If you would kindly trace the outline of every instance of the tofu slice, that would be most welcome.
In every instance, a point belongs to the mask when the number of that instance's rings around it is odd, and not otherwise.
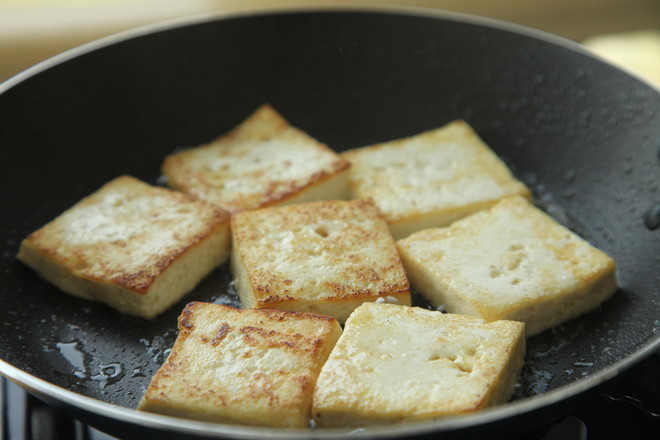
[[[287,310],[318,313],[332,316],[342,324],[355,307],[366,301],[389,301],[410,305],[410,287],[395,244],[385,221],[372,200],[357,200],[353,201],[325,201],[247,211],[232,216],[232,233],[233,237],[232,266],[237,291],[244,308],[275,308]]]
[[[524,184],[514,178],[507,167],[464,121],[458,120],[440,128],[409,137],[347,151],[342,155],[352,163],[350,182],[351,198],[373,198],[385,215],[395,238],[402,238],[418,230],[439,226],[445,226],[458,219],[488,207],[504,197],[518,195],[531,198],[531,192]]]
[[[178,319],[179,334],[168,358],[154,376],[139,406],[139,410],[210,421],[288,428],[304,428],[308,426],[314,387],[320,369],[341,334],[341,328],[336,320],[325,316],[274,310],[242,310],[221,305],[197,302],[188,304]]]
[[[524,323],[509,321],[488,322],[475,317],[447,314],[420,308],[386,304],[365,303],[356,309],[347,320],[343,333],[320,373],[315,389],[312,413],[317,426],[326,427],[361,426],[430,419],[475,411],[509,401],[524,363],[525,350]]]
[[[489,210],[483,211],[458,221],[446,228],[432,228],[418,232],[398,242],[398,247],[412,285],[435,306],[444,306],[447,312],[478,316],[490,321],[505,319],[525,322],[528,336],[536,334],[593,309],[616,292],[615,263],[613,259],[558,223],[528,201],[520,197],[511,197],[500,202]]]
[[[330,199],[346,199],[348,195],[348,174],[350,163],[331,149],[290,124],[269,105],[263,105],[241,124],[230,132],[205,145],[185,150],[166,157],[162,166],[162,170],[170,186],[222,207],[232,213],[260,207]]]
[[[150,185],[130,176],[121,176],[111,181],[23,240],[17,258],[40,274],[44,278],[63,291],[86,299],[100,301],[122,312],[146,318],[153,318],[180,299],[214,268],[227,260],[230,247],[229,214],[215,206],[171,190]]]

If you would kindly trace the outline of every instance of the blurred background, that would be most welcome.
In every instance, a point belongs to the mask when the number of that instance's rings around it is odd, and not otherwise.
[[[660,0],[389,0],[372,1],[348,0],[325,1],[309,0],[304,1],[268,0],[0,0],[0,82],[51,56],[90,41],[124,30],[147,24],[203,13],[221,11],[244,11],[295,7],[303,5],[396,5],[426,7],[486,16],[535,28],[565,37],[584,44],[602,56],[633,70],[660,86]]]

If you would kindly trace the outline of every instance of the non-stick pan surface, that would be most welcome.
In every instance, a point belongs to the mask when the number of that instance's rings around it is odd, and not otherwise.
[[[541,207],[617,260],[620,289],[615,297],[593,312],[528,340],[527,362],[514,403],[474,416],[367,431],[361,435],[407,435],[436,431],[451,431],[504,420],[556,404],[600,383],[657,349],[660,344],[659,279],[660,231],[644,218],[660,200],[660,93],[648,85],[584,53],[577,45],[532,31],[470,17],[415,11],[339,11],[331,10],[207,18],[145,30],[93,45],[57,58],[0,86],[0,138],[2,203],[0,211],[0,354],[2,371],[51,402],[62,402],[69,411],[87,407],[87,415],[110,431],[128,423],[138,433],[140,427],[177,433],[241,435],[246,437],[277,436],[277,431],[204,424],[133,412],[151,376],[161,364],[176,335],[176,318],[186,301],[198,300],[237,304],[227,264],[212,274],[182,301],[152,322],[121,315],[105,306],[62,294],[14,259],[23,237],[119,174],[130,174],[157,185],[161,160],[173,150],[203,143],[232,128],[262,103],[269,102],[294,124],[339,151],[418,133],[460,118],[465,119],[534,191]]]

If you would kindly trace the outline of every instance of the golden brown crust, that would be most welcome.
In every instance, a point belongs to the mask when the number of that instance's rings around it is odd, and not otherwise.
[[[317,199],[328,198],[345,198],[346,184],[338,183],[332,178],[345,174],[345,181],[350,163],[327,146],[315,140],[302,131],[292,126],[267,103],[262,106],[241,124],[225,135],[219,137],[208,144],[167,156],[162,168],[170,186],[216,204],[231,212],[236,212],[259,207],[284,204],[309,194]]]
[[[465,216],[490,206],[504,197],[518,195],[531,198],[531,191],[523,184],[514,178],[506,166],[464,121],[458,120],[436,129],[423,132],[413,136],[354,149],[342,153],[352,164],[350,183],[351,198],[372,197],[385,215],[395,238],[402,238],[417,230],[446,225]]]
[[[417,232],[397,243],[408,275],[418,291],[436,306],[443,305],[448,312],[479,316],[487,320],[508,319],[526,322],[527,337],[538,333],[595,308],[616,291],[615,263],[613,259],[558,223],[523,197],[513,196],[502,200],[492,207],[458,221],[445,228],[432,228]]]
[[[158,276],[168,268],[173,262],[210,235],[215,229],[224,227],[229,220],[229,214],[217,207],[195,199],[185,194],[173,192],[163,188],[151,187],[130,176],[122,176],[106,184],[97,192],[81,201],[72,208],[81,207],[94,208],[103,202],[103,196],[118,190],[121,197],[148,198],[152,196],[163,197],[162,202],[166,203],[170,200],[177,205],[173,209],[197,211],[200,216],[195,232],[191,234],[187,231],[174,232],[175,237],[179,235],[178,245],[165,248],[165,252],[154,253],[144,264],[138,265],[126,271],[121,268],[122,262],[109,261],[105,256],[118,253],[130,260],[130,250],[125,251],[129,245],[126,240],[120,239],[108,241],[100,238],[78,243],[68,241],[71,235],[77,233],[64,223],[68,220],[68,216],[60,222],[56,220],[29,235],[25,240],[45,257],[55,261],[81,276],[94,281],[114,283],[139,293],[145,294]],[[153,228],[176,227],[169,219],[160,220],[160,210],[165,207],[159,205],[147,212],[134,212],[119,216],[109,210],[101,221],[121,223],[125,228],[130,228],[130,222],[148,217],[148,226]],[[140,230],[139,234],[149,234],[148,230]],[[132,240],[141,239],[133,235]]]
[[[336,320],[324,316],[272,310],[242,310],[214,304],[194,302],[186,306],[179,318],[179,335],[166,362],[153,377],[139,409],[149,411],[206,420],[281,427],[306,427],[312,395],[318,372],[342,331]]]
[[[234,248],[234,268],[239,294],[250,307],[264,308],[271,307],[328,314],[343,321],[354,307],[365,301],[374,301],[380,297],[391,297],[405,304],[410,303],[410,287],[387,225],[373,200],[325,201],[275,208],[267,208],[235,214],[231,219]]]
[[[471,412],[506,402],[511,396],[523,364],[525,352],[524,324],[518,322],[504,321],[488,323],[478,318],[440,313],[419,308],[382,304],[365,303],[356,309],[346,323],[343,334],[323,367],[316,384],[312,414],[319,427],[351,427],[429,419]]]
[[[97,191],[79,202],[52,221],[30,235],[23,241],[18,257],[60,288],[70,293],[91,299],[101,300],[123,311],[139,315],[156,313],[160,301],[170,302],[190,290],[197,281],[226,258],[229,247],[229,214],[216,206],[168,189],[152,186],[130,176],[121,176],[104,185]],[[163,286],[155,287],[166,273],[173,273],[183,266],[185,272],[174,276],[179,280],[167,280]],[[194,271],[189,266],[188,260],[197,260]],[[155,307],[150,306],[146,298],[149,293]],[[138,294],[146,299],[130,298],[131,294]]]

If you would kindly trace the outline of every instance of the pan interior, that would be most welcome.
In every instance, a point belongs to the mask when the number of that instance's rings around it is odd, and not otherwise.
[[[529,339],[526,365],[515,398],[525,399],[606,371],[658,342],[660,291],[658,276],[660,233],[644,225],[644,215],[660,200],[657,175],[660,167],[660,96],[656,90],[565,43],[465,17],[434,15],[326,11],[241,16],[198,22],[117,41],[27,77],[0,93],[3,206],[0,215],[2,254],[0,261],[0,357],[18,368],[61,387],[123,407],[134,408],[176,338],[176,318],[186,302],[196,300],[238,305],[228,265],[221,266],[178,304],[152,322],[125,316],[104,306],[60,293],[14,259],[20,240],[113,177],[126,173],[159,185],[161,163],[165,155],[180,148],[201,144],[229,130],[262,103],[269,102],[295,125],[338,151],[410,135],[464,118],[534,191],[538,206],[617,260],[620,289],[615,297],[591,313]]]

